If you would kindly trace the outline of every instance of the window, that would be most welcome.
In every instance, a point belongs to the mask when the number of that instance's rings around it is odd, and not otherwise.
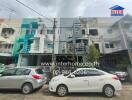
[[[85,29],[82,30],[82,35],[85,35]]]
[[[104,75],[104,73],[96,70],[86,70],[87,76],[97,76]]]
[[[47,30],[47,34],[53,34],[54,33],[53,30]]]
[[[81,43],[81,41],[82,40],[78,39],[77,38],[76,43]]]
[[[10,33],[10,35],[14,34],[15,30],[12,28],[3,28],[2,31],[2,36],[6,36],[8,34],[9,35]]]
[[[37,69],[35,70],[37,74],[44,74],[43,70],[41,69]]]
[[[78,71],[74,72],[76,73],[72,73],[76,76],[74,77],[83,77],[88,75],[85,74],[85,70],[80,70]]]
[[[109,29],[107,30],[110,35],[112,33],[112,29]]]
[[[104,73],[97,70],[93,70],[89,69],[91,70],[87,69],[83,69],[85,70],[81,70],[74,72],[76,73],[72,73],[76,76],[74,77],[79,77],[92,76],[97,76],[104,75]]]
[[[107,42],[105,45],[106,48],[109,48],[109,44]]]
[[[40,31],[40,34],[44,33],[43,32],[42,28]]]
[[[110,48],[114,48],[114,44],[112,43],[108,44],[110,45]]]
[[[98,30],[96,29],[89,29],[89,35],[93,35],[94,36],[98,35]]]
[[[95,47],[100,53],[99,44],[98,43],[95,43]]]
[[[8,47],[9,49],[12,48],[12,44],[9,44]]]
[[[53,48],[53,44],[48,44],[48,48]]]
[[[8,46],[8,44],[5,44],[5,48],[9,47]]]
[[[29,30],[27,28],[26,33],[27,34],[29,34]]]
[[[15,74],[18,75],[30,75],[28,74],[32,71],[29,69],[20,68],[18,69],[17,70]]]
[[[114,48],[114,44],[112,43],[105,43],[105,47],[108,48]]]
[[[2,76],[10,76],[15,75],[15,73],[16,69],[8,69],[10,70],[5,70],[2,74]]]

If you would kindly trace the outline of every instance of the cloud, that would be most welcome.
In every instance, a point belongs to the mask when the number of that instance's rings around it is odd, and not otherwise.
[[[20,1],[31,7],[37,11],[45,16],[50,17],[80,17],[78,16],[85,17],[109,17],[110,15],[110,11],[109,9],[111,6],[118,5],[125,7],[125,13],[127,13],[132,14],[132,10],[131,3],[132,5],[132,0],[18,0]],[[40,16],[34,12],[20,4],[14,0],[1,0],[0,7],[0,17],[7,18],[9,18],[10,11],[8,8],[15,10],[16,11],[12,14],[12,18],[19,18],[26,17],[30,18],[35,17],[42,17]]]

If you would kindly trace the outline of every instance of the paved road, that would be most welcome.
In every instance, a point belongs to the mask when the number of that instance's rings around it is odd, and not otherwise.
[[[44,86],[42,89],[34,91],[33,93],[29,95],[25,95],[21,94],[21,92],[12,90],[7,92],[8,91],[2,91],[1,89],[0,94],[0,100],[132,100],[132,84],[124,84],[123,86],[123,90],[118,93],[116,93],[115,97],[111,98],[106,98],[101,95],[103,94],[93,93],[79,93],[69,94],[68,96],[64,97],[58,97],[58,96],[54,94],[49,92],[48,90],[48,86]]]

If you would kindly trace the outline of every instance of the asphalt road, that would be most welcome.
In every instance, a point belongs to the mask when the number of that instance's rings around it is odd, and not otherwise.
[[[132,84],[127,84],[129,83],[123,85],[123,90],[114,94],[116,95],[112,98],[107,98],[102,95],[103,94],[95,93],[74,93],[67,95],[69,96],[63,97],[59,97],[55,94],[51,93],[48,91],[48,87],[47,85],[45,86],[41,89],[34,91],[32,94],[26,95],[21,94],[21,92],[16,90],[10,90],[6,91],[0,90],[0,100],[132,100]]]

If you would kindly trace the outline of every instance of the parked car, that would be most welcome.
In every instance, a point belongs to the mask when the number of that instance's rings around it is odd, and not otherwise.
[[[120,81],[126,81],[128,77],[128,73],[124,71],[122,71],[116,68],[111,68],[113,67],[109,68],[111,67],[106,67],[101,70],[103,70],[109,73],[117,75],[119,77]]]
[[[121,81],[126,81],[128,76],[127,72],[121,71],[116,71],[114,74],[118,76]]]
[[[64,96],[68,93],[75,92],[100,92],[105,94],[105,96],[109,97],[113,97],[116,90],[117,91],[122,89],[122,87],[121,82],[120,82],[118,77],[116,75],[110,74],[106,72],[93,68],[80,68],[76,70],[68,75],[64,76],[66,75],[60,75],[53,78],[51,80],[49,84],[49,89],[51,92],[55,92],[60,96]]]
[[[34,68],[10,68],[12,69],[8,69],[4,71],[0,74],[0,89],[19,89],[21,90],[23,94],[27,94],[31,93],[34,89],[42,87],[46,82],[46,78],[44,72],[43,73],[42,69]]]

